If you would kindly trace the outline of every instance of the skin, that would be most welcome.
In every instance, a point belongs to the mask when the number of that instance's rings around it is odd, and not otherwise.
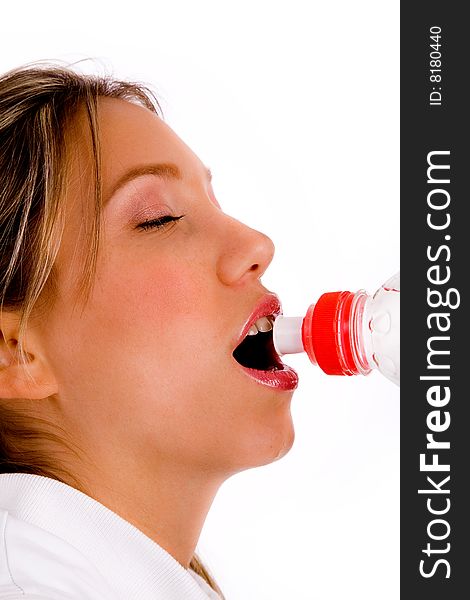
[[[236,472],[272,462],[287,454],[295,438],[289,405],[293,392],[270,389],[247,376],[232,357],[233,342],[257,302],[267,291],[259,280],[273,258],[274,246],[268,237],[224,213],[215,197],[203,163],[166,123],[145,108],[116,99],[100,98],[99,105],[105,199],[121,175],[131,167],[152,163],[176,163],[183,175],[182,181],[166,181],[148,174],[126,185],[103,208],[103,231],[93,292],[83,309],[77,303],[77,279],[87,242],[79,226],[90,209],[86,201],[92,189],[90,147],[82,112],[67,135],[74,152],[66,198],[67,221],[57,261],[59,293],[46,319],[37,319],[29,326],[26,341],[32,385],[15,357],[18,318],[14,313],[2,314],[3,339],[1,348],[0,395],[4,398],[26,398],[41,416],[62,426],[82,452],[82,458],[57,453],[57,458],[82,481],[87,493],[139,528],[187,568],[193,554],[208,510],[221,483]],[[163,214],[184,215],[183,219],[159,229],[139,230],[135,225]]]

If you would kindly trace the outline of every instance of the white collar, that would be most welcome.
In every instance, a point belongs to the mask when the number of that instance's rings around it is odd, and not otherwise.
[[[127,600],[148,600],[160,597],[178,600],[185,598],[203,600],[220,598],[193,570],[187,570],[166,551],[137,528],[99,502],[65,483],[43,476],[21,473],[2,473],[0,477],[0,506],[17,518],[42,528],[71,544],[89,559],[121,597]]]

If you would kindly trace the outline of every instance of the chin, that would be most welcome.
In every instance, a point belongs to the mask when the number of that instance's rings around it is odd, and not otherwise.
[[[248,469],[263,466],[275,462],[285,456],[293,446],[295,439],[295,432],[291,418],[284,423],[282,428],[277,428],[273,431],[266,431],[255,434],[255,439],[249,440],[247,445],[244,450],[244,461],[242,458],[243,466],[238,467],[237,472]]]
[[[294,428],[292,425],[289,431],[289,435],[285,438],[284,438],[283,442],[278,449],[276,455],[268,462],[275,462],[283,457],[289,452],[293,445],[295,440],[295,433]]]
[[[278,460],[287,454],[294,444],[295,438],[295,432],[289,403],[282,408],[276,419],[277,423],[272,427],[271,431],[265,432],[266,449],[268,450],[267,460],[263,464],[268,464]]]

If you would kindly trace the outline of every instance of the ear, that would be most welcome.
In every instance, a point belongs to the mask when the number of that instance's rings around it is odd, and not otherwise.
[[[39,334],[33,331],[28,331],[24,343],[24,348],[27,359],[26,363],[20,360],[18,349],[19,317],[18,313],[1,311],[0,316],[0,398],[9,399],[17,398],[34,399],[42,399],[56,393],[58,389],[56,380],[41,350]]]

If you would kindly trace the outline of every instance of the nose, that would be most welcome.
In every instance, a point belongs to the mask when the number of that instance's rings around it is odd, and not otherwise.
[[[266,270],[272,260],[275,248],[271,239],[266,235],[250,227],[231,217],[227,217],[229,221],[222,230],[222,249],[217,264],[217,274],[220,281],[226,285],[233,285],[252,278],[259,279]]]

